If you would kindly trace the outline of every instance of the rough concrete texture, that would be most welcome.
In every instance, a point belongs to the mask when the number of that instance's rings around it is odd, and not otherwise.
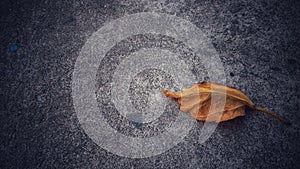
[[[93,0],[41,1],[23,0],[17,1],[1,0],[0,5],[0,50],[1,88],[0,121],[1,131],[0,168],[299,168],[300,152],[300,117],[299,110],[300,90],[299,92],[300,62],[299,38],[300,32],[300,1],[228,1],[177,1],[173,0],[145,1],[101,1]],[[201,29],[211,40],[223,63],[226,75],[226,84],[242,90],[256,103],[288,119],[293,124],[288,126],[260,112],[247,110],[247,116],[219,124],[212,136],[203,144],[199,144],[197,137],[204,122],[198,122],[183,141],[169,151],[159,155],[142,159],[134,159],[118,156],[103,149],[92,141],[81,127],[76,116],[71,95],[71,80],[75,62],[83,45],[94,32],[110,21],[130,14],[149,11],[166,13],[186,19]],[[157,35],[148,34],[134,36],[120,42],[106,54],[108,59],[123,55],[127,55],[144,47],[159,46],[181,54],[195,68],[193,73],[201,80],[209,80],[200,68],[204,66],[192,59],[193,53],[174,39]],[[165,127],[176,118],[176,112],[171,110],[170,114],[164,114],[154,123],[141,126],[124,119],[117,113],[104,115],[113,128],[126,135],[137,137],[149,137],[163,131]],[[138,79],[132,82],[129,93],[136,108],[142,110],[148,102],[149,89],[172,84],[170,76],[158,70],[143,71],[134,78]],[[99,69],[99,83],[108,76],[100,72],[110,70],[109,66],[117,65],[116,61],[107,59],[103,63],[108,70]]]

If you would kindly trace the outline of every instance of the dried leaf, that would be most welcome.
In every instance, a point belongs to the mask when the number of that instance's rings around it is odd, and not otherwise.
[[[254,110],[258,110],[265,113],[270,115],[285,123],[289,124],[289,122],[281,117],[263,108],[255,106],[248,96],[239,90],[232,87],[220,85],[220,84],[209,82],[201,82],[203,83],[194,84],[191,88],[187,89],[183,88],[181,93],[177,92],[172,92],[165,90],[161,91],[168,97],[178,99],[178,103],[181,105],[180,110],[185,112],[189,112],[192,117],[198,120],[203,121],[211,121],[220,122],[229,120],[241,116],[245,116],[245,105]]]

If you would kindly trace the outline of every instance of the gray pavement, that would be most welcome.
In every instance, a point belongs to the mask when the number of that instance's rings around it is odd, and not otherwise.
[[[298,1],[194,1],[105,1],[90,0],[66,1],[16,1],[2,0],[0,4],[0,90],[1,101],[0,108],[0,145],[0,168],[252,168],[299,168],[300,152],[300,108],[299,103],[300,97],[299,84],[300,70],[299,30],[300,20],[300,5]],[[235,87],[243,91],[258,105],[266,108],[288,119],[293,125],[286,125],[260,112],[247,110],[245,116],[226,122],[220,123],[209,139],[203,144],[199,144],[199,137],[203,122],[197,122],[181,142],[167,151],[155,156],[137,159],[119,156],[98,145],[82,127],[73,106],[72,91],[72,76],[76,61],[82,48],[94,32],[113,20],[139,12],[157,12],[178,16],[196,25],[211,41],[223,65],[226,78],[224,84]],[[112,128],[124,135],[132,137],[149,138],[159,134],[179,116],[178,106],[174,100],[167,100],[167,108],[155,121],[144,124],[131,121],[123,117],[112,104],[110,86],[114,72],[122,59],[144,48],[163,48],[179,55],[191,69],[197,81],[212,79],[202,60],[196,57],[192,50],[182,42],[168,36],[148,33],[132,36],[121,41],[111,48],[99,66],[97,73],[97,100],[102,114]],[[170,86],[178,90],[183,86],[174,86],[174,79],[165,71],[157,69],[149,69],[135,75],[128,91],[130,100],[137,110],[144,111],[151,102],[151,91]]]

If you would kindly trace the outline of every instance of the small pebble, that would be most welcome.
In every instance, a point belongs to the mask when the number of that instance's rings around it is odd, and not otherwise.
[[[15,43],[14,45],[10,45],[9,48],[10,52],[16,52],[18,48],[18,47]]]
[[[132,122],[134,126],[138,129],[141,129],[143,125],[142,123],[134,122]]]

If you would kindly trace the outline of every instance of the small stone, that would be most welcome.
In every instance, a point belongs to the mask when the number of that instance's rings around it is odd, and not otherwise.
[[[16,52],[18,48],[18,47],[15,43],[14,45],[10,45],[9,48],[10,52]]]
[[[138,129],[142,129],[143,123],[136,122],[132,122],[134,126]]]

